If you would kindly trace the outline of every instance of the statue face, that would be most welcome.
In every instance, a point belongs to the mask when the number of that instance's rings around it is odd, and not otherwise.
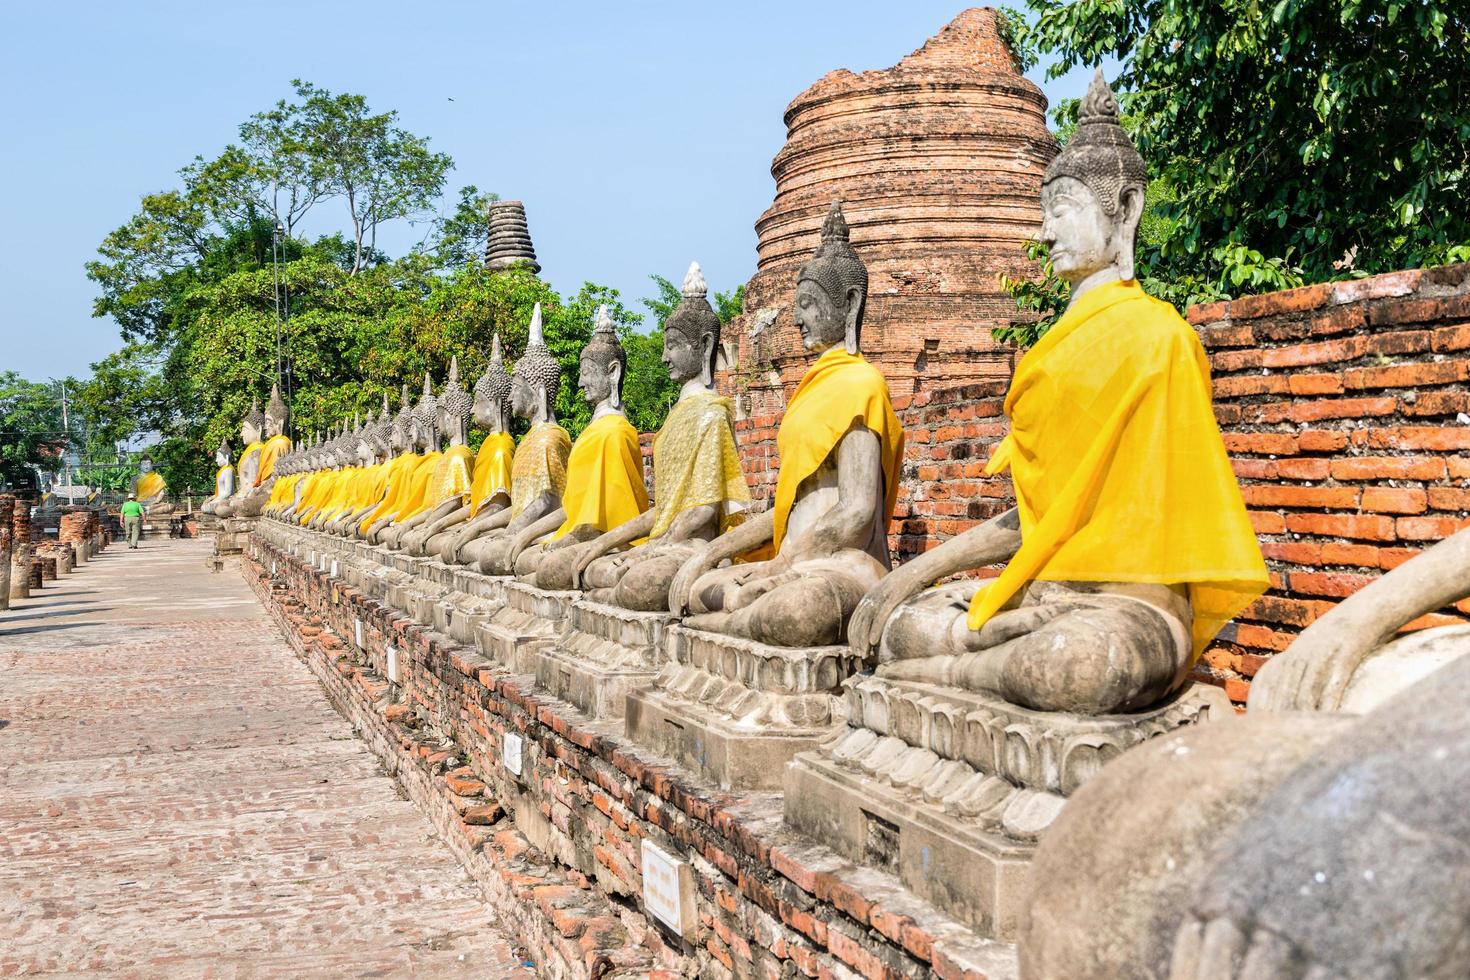
[[[394,424],[390,439],[390,448],[396,454],[401,454],[408,451],[412,445],[412,423],[405,426]]]
[[[583,357],[580,362],[578,384],[579,389],[587,401],[594,405],[607,399],[612,391],[612,379],[605,366],[591,358]]]
[[[284,424],[282,420],[275,419],[268,415],[265,416],[265,434],[267,439],[282,435],[283,433]]]
[[[522,418],[529,418],[534,415],[538,407],[539,401],[537,393],[527,381],[521,377],[515,376],[512,381],[511,395],[510,399],[512,410],[516,415]]]
[[[845,339],[847,310],[835,303],[817,283],[811,280],[803,280],[798,283],[794,308],[794,317],[804,345],[808,351],[821,352],[843,343]]]
[[[678,385],[693,378],[701,376],[704,368],[706,355],[704,349],[678,330],[665,331],[661,360],[666,366],[671,379]]]
[[[254,425],[248,421],[242,422],[241,435],[242,439],[247,446],[252,443],[262,441],[260,430]]]
[[[1125,241],[1131,249],[1132,234],[1124,235],[1120,224],[1127,219],[1129,208],[1120,206],[1116,216],[1110,218],[1091,189],[1081,181],[1063,175],[1050,181],[1041,190],[1043,221],[1040,239],[1049,247],[1051,260],[1055,273],[1074,285],[1094,274],[1118,263],[1120,249]]]
[[[472,408],[472,416],[475,423],[484,428],[490,428],[495,425],[501,420],[503,413],[503,405],[496,405],[495,400],[477,391],[474,397]]]
[[[216,449],[215,459],[218,466],[223,466],[228,464],[230,460],[229,454],[227,450],[223,448]]]

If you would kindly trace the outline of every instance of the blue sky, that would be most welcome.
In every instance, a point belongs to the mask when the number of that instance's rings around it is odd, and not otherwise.
[[[141,194],[176,186],[176,171],[198,153],[209,157],[233,139],[240,121],[289,94],[296,76],[336,91],[362,92],[376,110],[397,109],[403,125],[455,159],[448,199],[463,183],[524,200],[544,275],[565,294],[586,280],[613,285],[637,311],[653,271],[678,281],[691,258],[700,261],[713,288],[727,291],[755,271],[755,220],[774,197],[769,162],[784,140],[783,111],[789,100],[833,67],[860,70],[892,66],[963,9],[960,3],[925,0],[691,3],[326,3],[86,2],[9,5],[0,24],[1,125],[0,182],[5,188],[0,255],[7,300],[0,314],[1,367],[37,380],[88,373],[88,364],[122,345],[114,323],[90,316],[95,292],[83,269],[104,236],[134,213]],[[1031,74],[1052,98],[1081,94],[1086,72],[1044,84],[1039,68]],[[379,237],[391,255],[405,251],[423,232],[403,225]],[[346,226],[335,202],[314,211],[316,230]]]

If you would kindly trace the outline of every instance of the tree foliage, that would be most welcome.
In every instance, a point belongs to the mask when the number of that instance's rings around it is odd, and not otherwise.
[[[33,467],[52,470],[59,456],[68,446],[67,436],[63,429],[60,390],[57,385],[29,381],[10,371],[0,372],[0,476],[8,485],[31,485],[34,473]]]
[[[1112,83],[1125,108],[1125,122],[1151,170],[1149,214],[1140,236],[1139,275],[1146,289],[1179,304],[1438,263],[1465,256],[1470,238],[1470,102],[1464,98],[1464,81],[1470,71],[1470,7],[1442,0],[1234,0],[1189,4],[1161,0],[1025,0],[1026,14],[1009,13],[1005,28],[1024,65],[1050,55],[1049,77],[1114,56],[1121,66]],[[1064,138],[1077,104],[1070,100],[1057,108]],[[1046,299],[1015,286],[1022,303]]]

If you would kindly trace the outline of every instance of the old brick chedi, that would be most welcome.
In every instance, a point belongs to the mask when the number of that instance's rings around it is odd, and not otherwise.
[[[855,74],[843,68],[830,72],[794,99],[786,109],[787,142],[773,160],[776,199],[758,221],[758,271],[748,283],[744,313],[725,336],[722,390],[733,393],[743,415],[777,413],[804,372],[808,358],[791,318],[791,286],[796,270],[817,245],[823,217],[833,200],[841,200],[854,244],[871,274],[862,349],[884,371],[894,395],[1009,375],[1014,349],[991,341],[991,329],[1017,318],[1015,304],[999,285],[999,274],[1035,274],[1023,244],[1040,231],[1040,179],[1057,146],[1045,124],[1046,99],[1037,87],[1022,76],[998,29],[998,14],[988,7],[968,9],[895,67]]]

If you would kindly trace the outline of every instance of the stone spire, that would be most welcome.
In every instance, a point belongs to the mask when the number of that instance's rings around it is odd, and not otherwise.
[[[449,417],[458,418],[462,422],[468,419],[472,406],[472,397],[463,387],[460,381],[457,354],[452,357],[448,378],[440,397],[440,405],[444,414]]]
[[[490,402],[500,402],[508,398],[511,387],[511,378],[504,366],[502,349],[498,331],[492,336],[492,352],[484,373],[475,386],[475,397]]]
[[[493,201],[489,207],[489,235],[485,257],[487,268],[493,271],[501,271],[517,263],[525,263],[533,274],[539,273],[540,268],[529,233],[523,201]]]
[[[553,402],[560,387],[560,365],[545,343],[544,339],[541,306],[539,302],[534,305],[527,347],[515,366],[513,375],[536,387],[544,387]]]

